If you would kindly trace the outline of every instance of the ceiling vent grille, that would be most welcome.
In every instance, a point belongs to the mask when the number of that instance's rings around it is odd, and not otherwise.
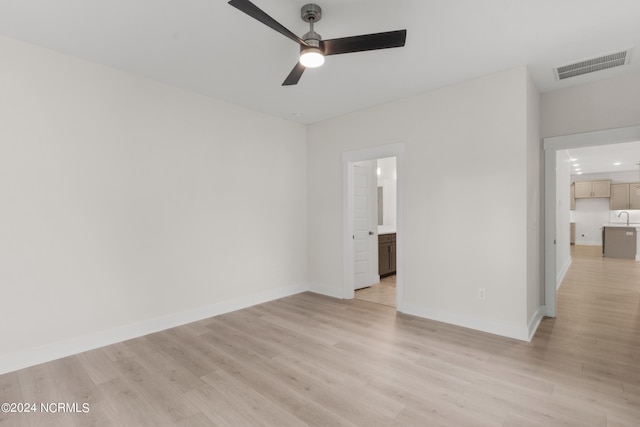
[[[631,49],[619,52],[618,52],[587,60],[555,68],[555,72],[557,80],[563,80],[569,78],[621,66],[629,64]]]

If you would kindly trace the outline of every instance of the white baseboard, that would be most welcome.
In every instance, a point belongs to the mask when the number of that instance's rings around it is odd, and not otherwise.
[[[467,328],[524,341],[529,341],[529,328],[525,326],[520,327],[468,316],[443,311],[410,303],[405,303],[402,311],[403,313],[425,318]]]
[[[179,312],[103,331],[98,331],[92,334],[60,341],[13,353],[0,355],[0,375],[42,363],[50,361],[135,338],[230,312],[303,292],[309,290],[307,284],[276,289],[248,296],[233,299],[210,305]]]
[[[527,341],[531,342],[539,326],[544,315],[545,308],[541,306],[536,311],[534,315],[530,321],[528,325],[528,337]]]
[[[344,290],[341,285],[337,287],[318,283],[309,283],[308,290],[312,292],[331,297],[340,299],[344,299]]]
[[[576,240],[575,245],[580,246],[602,246],[602,241],[577,241]]]
[[[556,280],[556,289],[557,291],[560,287],[572,263],[572,258],[573,257],[569,256],[565,263],[560,269],[557,273]]]

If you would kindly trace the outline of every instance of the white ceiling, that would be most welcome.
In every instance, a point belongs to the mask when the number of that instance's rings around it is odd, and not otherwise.
[[[93,61],[294,121],[310,123],[524,64],[528,66],[539,89],[543,92],[632,72],[640,72],[640,60],[637,51],[640,45],[640,0],[317,0],[323,10],[322,20],[316,25],[316,31],[326,39],[407,28],[407,43],[403,48],[330,56],[322,68],[306,71],[298,86],[282,87],[281,83],[297,61],[298,45],[220,0],[0,0],[0,34]],[[636,52],[629,65],[559,82],[554,78],[553,67],[634,47]],[[309,0],[253,0],[255,4],[299,36],[309,29],[300,18],[298,9]]]
[[[638,163],[640,162],[640,141],[635,142],[623,143],[581,148],[567,150],[568,156],[572,159],[571,164],[571,174],[577,174],[578,168],[581,174],[587,174],[616,172],[639,171]]]

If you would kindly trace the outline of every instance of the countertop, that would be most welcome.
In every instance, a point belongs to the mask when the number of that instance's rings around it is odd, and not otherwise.
[[[602,225],[604,226],[602,227],[625,227],[636,228],[636,230],[640,229],[640,223],[631,223],[628,225],[625,223],[607,223]]]
[[[378,228],[378,235],[380,235],[391,234],[396,233],[396,227],[395,223],[390,225],[379,225]]]

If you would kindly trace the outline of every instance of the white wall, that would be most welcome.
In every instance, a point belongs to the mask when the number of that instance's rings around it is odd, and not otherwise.
[[[525,339],[528,335],[527,290],[529,275],[527,257],[530,219],[529,205],[535,197],[536,167],[528,171],[529,142],[535,139],[527,127],[529,100],[528,74],[525,68],[518,68],[312,125],[308,129],[309,271],[312,289],[334,295],[342,294],[342,154],[346,151],[397,143],[405,144],[404,187],[404,303],[407,312],[462,325]],[[487,288],[487,300],[478,300],[477,294],[480,287]]]
[[[618,216],[622,212],[629,212],[629,222],[635,224],[640,223],[640,210],[613,210],[609,212],[609,216],[606,222],[613,223],[626,223],[627,219],[626,215]]]
[[[609,198],[595,198],[591,199],[576,199],[576,208],[574,212],[576,235],[575,245],[588,245],[595,246],[602,245],[602,230],[603,224],[609,222]]]
[[[542,94],[542,121],[541,132],[543,137],[557,136],[640,125],[640,73],[632,74],[546,93]]]
[[[0,372],[142,333],[305,289],[307,276],[306,135],[305,127],[182,91],[124,73],[0,37],[0,308]]]

